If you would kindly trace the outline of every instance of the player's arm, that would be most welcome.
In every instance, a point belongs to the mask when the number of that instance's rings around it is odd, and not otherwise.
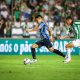
[[[30,29],[26,29],[27,32],[31,32],[39,30],[39,27],[37,26],[33,27],[35,28]]]
[[[48,32],[50,37],[51,42],[54,42],[54,38],[52,36],[52,29],[50,28],[48,28]]]
[[[52,32],[51,28],[48,29],[49,35],[51,38],[52,36]]]
[[[60,36],[60,39],[66,39],[70,37],[67,35],[65,36]]]
[[[60,39],[65,39],[70,38],[71,34],[72,33],[68,33],[68,34],[64,36],[60,36]]]

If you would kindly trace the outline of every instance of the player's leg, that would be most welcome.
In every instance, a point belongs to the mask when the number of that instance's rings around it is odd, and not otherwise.
[[[44,41],[45,46],[49,49],[50,52],[53,52],[63,57],[65,57],[65,55],[61,52],[58,50],[53,48],[51,43],[50,40],[47,39],[45,40]]]
[[[71,48],[75,47],[79,47],[80,45],[80,40],[78,39],[79,40],[75,40],[71,42],[66,45],[66,52],[67,50],[66,56],[64,62],[67,63],[71,61]]]
[[[67,50],[66,56],[64,62],[65,63],[67,63],[71,61],[71,48],[75,47],[74,46],[74,44],[75,43],[71,42],[67,44],[66,47],[66,52]]]
[[[56,53],[56,54],[61,56],[64,57],[66,56],[61,52],[59,50],[52,48],[54,47],[49,47],[51,48],[48,48],[50,52]]]
[[[32,45],[31,50],[32,56],[32,60],[29,62],[32,63],[37,62],[36,55],[35,47],[36,48],[38,48],[38,45],[36,43]]]
[[[31,48],[32,58],[35,59],[36,59],[36,53],[35,48],[38,48],[38,46],[35,42],[35,44],[33,44]]]
[[[43,46],[43,43],[42,40],[38,41],[34,44],[32,45],[31,50],[33,60],[32,58],[31,63],[33,63],[37,61],[36,57],[36,53],[35,48],[37,48]]]
[[[66,52],[67,50],[66,56],[64,61],[65,63],[71,61],[71,48],[75,47],[73,46],[75,45],[71,42],[67,44],[66,47]]]

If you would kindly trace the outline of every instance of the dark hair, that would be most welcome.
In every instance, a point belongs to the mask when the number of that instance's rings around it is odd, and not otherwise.
[[[73,17],[69,16],[65,18],[67,19],[65,20],[72,19],[72,18]]]
[[[42,18],[44,18],[40,15],[36,15],[35,18],[40,18],[38,17]]]
[[[15,20],[18,22],[21,20],[18,18]]]

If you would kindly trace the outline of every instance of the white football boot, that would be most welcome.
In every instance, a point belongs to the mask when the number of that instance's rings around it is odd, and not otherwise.
[[[36,63],[37,61],[37,59],[33,59],[29,62],[32,63]]]
[[[62,62],[66,63],[69,63],[71,61],[71,57],[66,57],[64,61]]]
[[[71,49],[67,48],[67,53],[65,57],[65,60],[62,62],[66,63],[69,63],[71,60]]]

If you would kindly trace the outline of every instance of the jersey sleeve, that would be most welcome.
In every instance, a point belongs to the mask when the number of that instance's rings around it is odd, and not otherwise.
[[[44,23],[42,23],[39,25],[39,29],[41,29],[44,25]]]
[[[47,31],[49,29],[48,25],[44,22],[43,22],[39,25],[39,29],[43,28],[43,26],[46,26]]]
[[[76,32],[75,27],[76,26],[72,25],[69,30],[69,33],[72,35],[70,36],[75,38],[77,36]]]

